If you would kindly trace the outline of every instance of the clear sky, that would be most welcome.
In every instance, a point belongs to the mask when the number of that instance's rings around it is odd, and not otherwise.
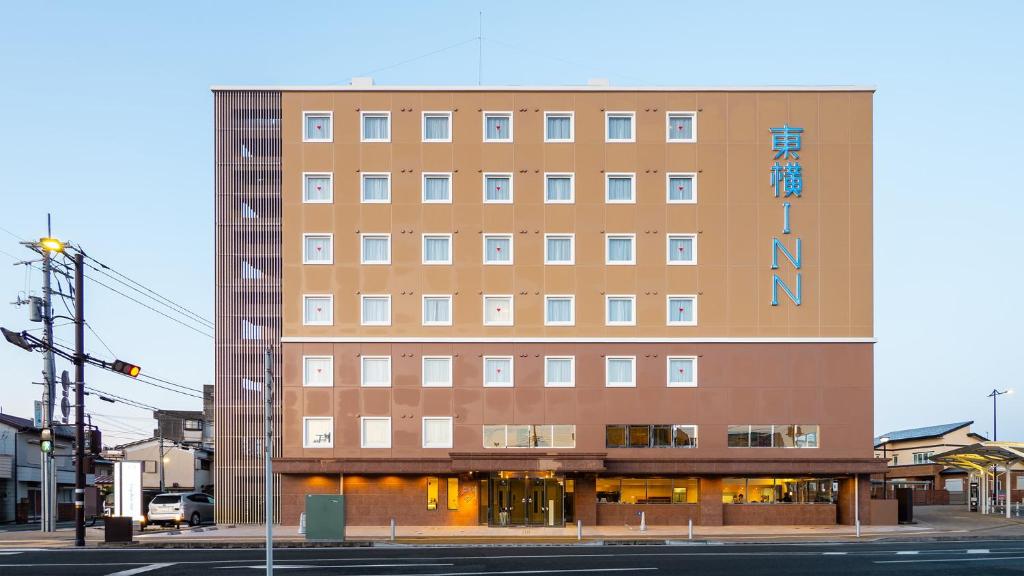
[[[1021,387],[1016,363],[1024,357],[1020,341],[1024,214],[1020,168],[1024,154],[1024,114],[1021,109],[1024,3],[900,2],[533,2],[509,2],[19,2],[6,5],[0,29],[0,226],[23,239],[42,235],[47,211],[52,212],[56,234],[83,244],[92,255],[211,319],[213,314],[212,84],[342,84],[355,75],[373,75],[379,84],[476,84],[478,11],[484,11],[483,84],[578,84],[602,76],[619,85],[869,84],[875,86],[875,162],[876,432],[971,419],[979,433],[991,432],[991,389]],[[89,286],[87,318],[112,351],[162,378],[195,387],[213,380],[213,342],[94,285]],[[38,391],[40,358],[0,342],[0,404],[5,412],[29,416]],[[91,369],[91,385],[150,404],[174,409],[200,409],[199,401]],[[7,305],[21,290],[39,288],[40,276],[9,265],[14,260],[0,252],[0,325],[29,328],[25,309]],[[116,414],[108,442],[136,437],[154,427],[145,410],[91,401],[99,422]],[[1001,398],[999,438],[1024,440],[1024,399],[1020,393]],[[0,230],[0,251],[23,257],[30,254]],[[108,358],[106,349],[88,332],[88,350]],[[57,335],[71,341],[70,326]]]

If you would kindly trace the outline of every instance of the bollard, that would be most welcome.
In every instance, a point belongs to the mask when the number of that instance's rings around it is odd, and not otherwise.
[[[688,540],[692,540],[693,538],[693,521],[691,517],[689,520],[688,518]]]
[[[580,541],[582,540],[582,520],[577,520],[577,540]]]
[[[640,531],[644,533],[647,529],[646,520],[644,511],[640,511]]]
[[[396,539],[396,522],[394,518],[391,518],[390,523],[390,539],[393,543]]]
[[[858,519],[856,522],[856,537],[860,538],[861,534],[861,527],[860,522]]]
[[[306,513],[302,512],[300,515],[300,520],[298,533],[304,535],[306,532]]]

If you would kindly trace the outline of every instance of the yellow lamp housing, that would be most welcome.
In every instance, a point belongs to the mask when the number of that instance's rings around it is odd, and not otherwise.
[[[39,240],[39,245],[43,248],[52,253],[64,253],[65,246],[63,242],[56,238],[48,237],[44,237]]]

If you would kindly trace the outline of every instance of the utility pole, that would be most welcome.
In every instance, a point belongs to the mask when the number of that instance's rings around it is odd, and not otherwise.
[[[162,427],[158,421],[159,435],[158,462],[159,485],[159,489],[162,494],[165,490],[164,455],[164,436]]]
[[[84,255],[79,251],[74,255],[75,269],[75,290],[74,294],[75,316],[75,416],[76,438],[75,455],[76,459],[75,476],[75,546],[85,546],[85,517],[84,498],[86,478],[85,467],[85,439],[84,404],[85,358],[84,335]]]
[[[51,289],[52,257],[51,252],[45,247],[41,246],[43,275],[42,297],[44,332],[45,349],[43,371],[44,377],[42,401],[42,427],[40,447],[41,496],[42,501],[41,532],[51,532],[55,530],[55,484],[52,448],[55,443],[50,443],[51,451],[43,450],[45,436],[55,441],[52,428],[52,405],[55,389],[55,362],[53,350],[53,321]]]
[[[265,370],[264,413],[265,494],[266,560],[266,575],[272,576],[273,572],[273,486],[272,457],[273,423],[273,401],[274,385],[272,347],[268,346],[265,350],[264,363]]]

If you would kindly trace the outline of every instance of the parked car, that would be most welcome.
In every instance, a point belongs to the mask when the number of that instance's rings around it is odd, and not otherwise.
[[[159,494],[150,501],[146,518],[146,525],[171,525],[178,527],[185,521],[191,526],[198,526],[207,521],[212,521],[214,517],[214,498],[208,495],[198,492],[182,492],[180,493],[167,493]]]

